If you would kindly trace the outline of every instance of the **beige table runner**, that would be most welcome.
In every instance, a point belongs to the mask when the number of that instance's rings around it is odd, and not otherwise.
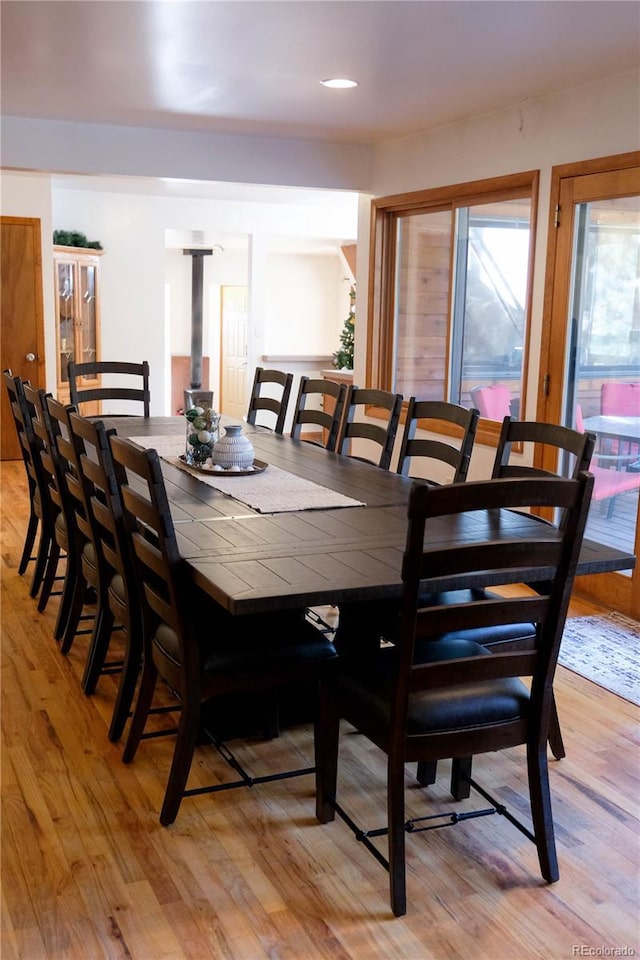
[[[196,479],[262,513],[275,513],[305,510],[365,506],[364,502],[348,497],[316,483],[270,465],[263,472],[246,476],[237,476],[221,474],[206,474],[187,465],[179,459],[184,443],[183,437],[131,437],[131,441],[145,448],[154,448],[163,459],[191,475]]]

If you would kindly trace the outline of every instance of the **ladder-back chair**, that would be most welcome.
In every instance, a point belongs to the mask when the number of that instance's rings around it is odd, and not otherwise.
[[[257,367],[254,376],[247,415],[247,422],[252,425],[267,426],[275,432],[280,434],[284,432],[284,427],[293,380],[293,374]],[[273,428],[270,423],[257,423],[258,419],[262,420],[262,411],[275,417]]]

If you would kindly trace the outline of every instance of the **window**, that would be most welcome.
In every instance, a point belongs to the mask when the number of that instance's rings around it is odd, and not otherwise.
[[[500,421],[507,412],[517,416],[524,402],[535,205],[538,177],[536,171],[524,174],[374,201],[373,302],[369,377],[371,384],[423,399],[449,400],[467,407],[476,406],[487,421]],[[497,434],[498,422],[484,430],[487,439]]]

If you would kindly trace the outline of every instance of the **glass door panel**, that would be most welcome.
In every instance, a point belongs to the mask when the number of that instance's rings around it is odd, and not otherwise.
[[[596,433],[596,445],[591,467],[594,478],[594,492],[586,532],[588,539],[638,555],[640,544],[638,521],[640,481],[640,173],[637,153],[563,166],[553,173],[552,195],[557,221],[550,239],[548,312],[541,355],[541,388],[537,418]],[[578,578],[575,591],[635,618],[640,618],[640,570]]]
[[[614,546],[633,551],[635,541],[640,473],[640,197],[622,197],[579,203],[574,207],[574,239],[569,317],[569,347],[564,420],[565,424],[594,431],[598,438],[592,466],[595,478],[594,495],[587,528],[587,537]]]
[[[94,265],[80,264],[80,290],[79,307],[80,313],[79,317],[82,349],[82,357],[81,362],[93,362],[96,357],[96,339],[97,335],[96,308],[96,292],[97,271]]]
[[[397,261],[395,283],[395,326],[394,361],[395,379],[393,389],[408,397],[414,395],[422,399],[437,400],[446,399],[446,375],[448,348],[448,318],[450,299],[450,271],[452,238],[453,210],[448,210],[400,216],[397,222]]]
[[[68,262],[57,262],[57,288],[59,327],[59,382],[68,382],[68,364],[70,360],[75,360],[75,313],[76,291],[76,269],[75,264]]]

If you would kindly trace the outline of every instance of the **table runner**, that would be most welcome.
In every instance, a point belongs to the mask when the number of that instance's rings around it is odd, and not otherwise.
[[[154,448],[162,458],[200,481],[256,510],[261,513],[275,513],[360,506],[367,506],[363,502],[346,496],[314,482],[270,465],[263,472],[246,476],[230,476],[223,473],[205,474],[187,465],[179,459],[184,443],[181,437],[158,436],[154,437],[131,437],[131,441],[145,448]]]

